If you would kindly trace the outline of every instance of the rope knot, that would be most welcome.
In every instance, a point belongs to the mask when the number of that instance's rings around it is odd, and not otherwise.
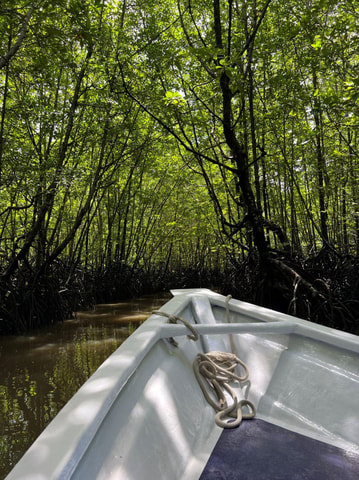
[[[192,333],[192,335],[187,335],[187,338],[196,341],[200,338],[198,333],[193,326],[193,325],[181,317],[157,310],[152,312],[153,314],[163,316],[167,318],[168,318],[170,323],[175,324],[179,322],[183,323]]]

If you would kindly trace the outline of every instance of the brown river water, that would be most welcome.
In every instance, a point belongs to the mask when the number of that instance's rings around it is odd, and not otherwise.
[[[28,335],[0,337],[0,479],[4,478],[38,436],[64,405],[99,366],[129,335],[137,326],[149,316],[150,312],[164,304],[171,296],[161,295],[149,296],[115,304],[97,305],[94,310],[86,312],[78,312],[75,319],[54,325]]]

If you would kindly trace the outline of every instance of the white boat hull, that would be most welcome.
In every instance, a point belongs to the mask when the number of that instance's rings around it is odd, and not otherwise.
[[[210,290],[173,290],[174,298],[162,307],[161,311],[181,317],[196,325],[201,338],[196,342],[189,340],[186,335],[190,333],[184,325],[171,325],[164,316],[153,315],[132,334],[104,363],[82,387],[45,430],[7,477],[8,480],[91,479],[166,480],[199,478],[222,432],[214,421],[214,411],[204,398],[193,372],[192,363],[198,353],[215,350],[232,351],[248,365],[250,385],[236,386],[237,396],[249,399],[257,408],[256,418],[344,450],[349,455],[359,458],[359,337],[235,300],[229,302],[230,316],[226,311],[226,298]],[[175,338],[178,345],[174,345],[170,338]]]

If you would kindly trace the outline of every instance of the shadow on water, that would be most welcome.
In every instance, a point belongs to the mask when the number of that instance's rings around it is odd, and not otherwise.
[[[0,337],[0,479],[4,478],[50,421],[105,359],[124,341],[135,328],[150,315],[151,311],[158,308],[168,300],[169,296],[157,296],[144,297],[121,303],[102,305],[98,305],[91,311],[77,313],[75,319],[63,322],[26,336],[18,336]]]

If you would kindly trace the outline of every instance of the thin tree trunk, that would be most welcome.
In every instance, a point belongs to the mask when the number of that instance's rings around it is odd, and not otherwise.
[[[8,96],[9,74],[9,66],[10,65],[6,64],[5,75],[5,80],[3,97],[2,104],[1,112],[0,129],[0,186],[2,183],[3,160],[4,144],[5,123],[6,113],[6,107]],[[9,46],[11,43],[11,36],[9,39]]]
[[[321,234],[324,245],[329,243],[327,219],[328,219],[326,195],[325,190],[325,185],[326,165],[324,153],[324,148],[322,134],[322,118],[320,101],[317,94],[314,98],[314,104],[313,113],[315,124],[315,138],[317,158],[318,186],[319,200]],[[318,90],[318,82],[316,72],[313,72],[313,88],[316,93]]]

